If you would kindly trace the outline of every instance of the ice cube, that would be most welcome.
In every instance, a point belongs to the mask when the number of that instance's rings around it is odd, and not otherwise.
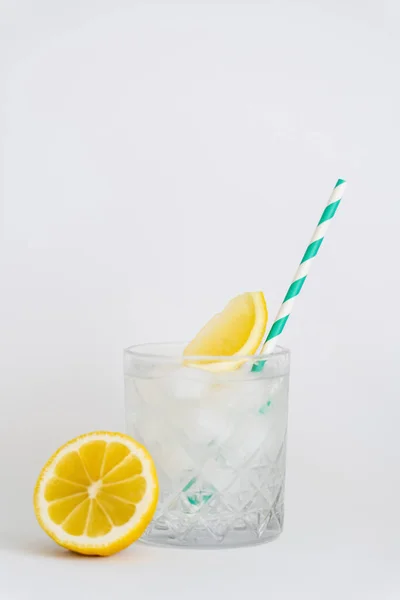
[[[183,413],[181,422],[191,440],[197,445],[208,446],[212,444],[220,444],[231,435],[233,423],[229,415],[212,407],[200,407],[193,413],[189,412]]]
[[[233,396],[237,404],[232,405],[232,411],[235,416],[233,431],[229,438],[224,443],[223,452],[228,462],[235,466],[243,465],[256,454],[259,449],[266,453],[269,460],[275,461],[280,450],[285,436],[287,420],[287,396],[286,392],[287,378],[269,379],[262,380],[258,379],[244,381],[235,385]]]
[[[156,460],[156,464],[167,476],[171,482],[177,481],[178,482],[187,479],[186,473],[193,471],[194,463],[191,457],[186,450],[184,445],[181,444],[179,440],[170,438],[164,438],[160,445],[160,452]]]
[[[175,402],[188,401],[195,401],[206,398],[209,390],[215,378],[213,374],[208,371],[191,367],[181,366],[170,372],[167,376],[162,378],[159,382],[163,393],[168,399]]]

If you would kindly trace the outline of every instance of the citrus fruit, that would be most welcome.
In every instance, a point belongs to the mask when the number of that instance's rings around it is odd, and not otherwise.
[[[49,460],[40,473],[34,492],[34,510],[39,523],[46,533],[60,545],[78,553],[90,555],[109,555],[125,548],[142,535],[155,512],[158,496],[158,483],[154,463],[146,449],[127,435],[100,431],[79,436],[61,447]]]
[[[212,318],[186,347],[184,351],[184,357],[208,357],[203,362],[194,361],[195,366],[202,366],[210,370],[217,371],[236,368],[242,364],[240,361],[230,362],[213,361],[211,357],[237,357],[255,354],[261,343],[267,326],[268,314],[266,303],[263,292],[248,292],[233,298],[227,305],[223,311]]]

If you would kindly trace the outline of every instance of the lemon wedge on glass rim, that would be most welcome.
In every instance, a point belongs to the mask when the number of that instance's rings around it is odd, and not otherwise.
[[[93,432],[76,438],[61,447],[49,460],[41,471],[34,492],[34,510],[39,523],[46,533],[60,545],[78,553],[90,555],[109,555],[125,548],[141,536],[153,517],[158,499],[158,483],[154,463],[146,449],[127,435],[108,432]]]
[[[241,356],[254,355],[262,343],[266,329],[268,318],[268,310],[263,292],[248,292],[237,296],[230,301],[221,313],[216,314],[200,331],[184,350],[185,365],[198,367],[217,372],[236,369],[244,362],[239,360]],[[232,357],[232,361],[213,361],[211,357]],[[207,357],[203,360],[191,360],[191,357],[203,357]]]

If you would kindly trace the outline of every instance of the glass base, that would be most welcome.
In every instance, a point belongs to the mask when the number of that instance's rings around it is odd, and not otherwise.
[[[249,547],[268,543],[277,539],[282,532],[271,532],[263,538],[256,538],[247,531],[238,532],[232,532],[221,541],[213,541],[207,536],[191,540],[183,541],[169,532],[165,532],[159,531],[148,536],[144,536],[138,541],[147,545],[161,547],[170,547],[192,549],[224,549],[245,547]]]
[[[275,504],[274,509],[264,507],[264,510],[254,510],[234,515],[230,509],[224,504],[222,509],[221,499],[215,498],[211,499],[210,503],[221,508],[216,515],[213,509],[205,504],[196,507],[198,513],[186,514],[181,512],[174,515],[173,510],[159,517],[156,516],[140,540],[144,543],[161,546],[170,546],[190,548],[228,548],[257,545],[275,540],[281,533],[283,528],[284,508],[283,503]]]

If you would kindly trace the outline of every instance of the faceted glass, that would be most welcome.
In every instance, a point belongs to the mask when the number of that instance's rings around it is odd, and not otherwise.
[[[225,547],[257,544],[275,539],[282,532],[284,512],[285,461],[290,360],[288,350],[281,348],[267,356],[262,370],[252,371],[253,364],[260,364],[260,357],[243,357],[239,360],[212,357],[213,364],[207,363],[207,357],[193,357],[182,360],[183,344],[149,344],[128,348],[124,355],[126,416],[127,432],[148,448],[155,462],[160,485],[160,497],[155,517],[143,536],[142,541],[155,544],[194,547]]]

